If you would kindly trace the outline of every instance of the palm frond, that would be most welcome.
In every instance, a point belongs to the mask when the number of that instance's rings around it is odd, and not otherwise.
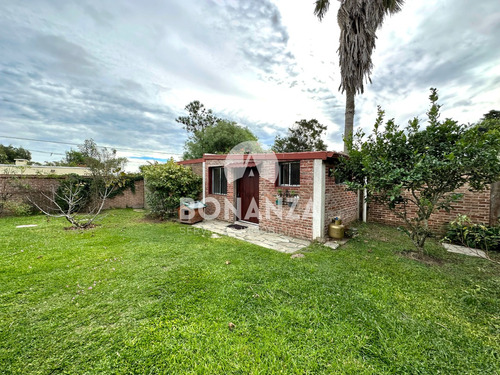
[[[384,0],[383,5],[385,9],[385,13],[388,14],[393,14],[398,12],[401,11],[402,7],[404,3],[404,0]]]
[[[372,54],[376,44],[376,31],[383,24],[384,18],[387,14],[391,14],[400,11],[404,1],[402,0],[341,0],[341,4],[337,16],[337,20],[341,31],[339,49],[339,63],[341,70],[341,83],[339,89],[342,93],[346,90],[357,93],[363,93],[365,80],[371,83],[370,76],[373,69]]]
[[[316,0],[314,13],[321,21],[328,10],[330,5],[330,1],[328,0]]]

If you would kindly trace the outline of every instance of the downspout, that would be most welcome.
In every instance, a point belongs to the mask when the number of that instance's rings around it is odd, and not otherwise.
[[[358,220],[362,220],[362,192],[359,188],[357,191],[357,206],[356,219]]]
[[[314,159],[313,164],[313,201],[312,234],[312,240],[322,240],[324,236],[325,216],[325,165],[321,159]]]
[[[203,160],[202,165],[202,202],[205,203],[206,195],[206,162],[204,161]]]
[[[365,187],[363,190],[363,222],[367,222],[367,190]],[[367,182],[366,178],[365,177],[365,186]]]

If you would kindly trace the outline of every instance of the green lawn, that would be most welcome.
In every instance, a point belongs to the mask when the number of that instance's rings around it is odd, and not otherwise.
[[[101,226],[84,232],[62,230],[68,224],[61,220],[47,221],[44,217],[0,218],[0,373],[200,373],[269,374],[273,373],[432,374],[498,374],[500,370],[500,266],[484,260],[445,253],[435,246],[431,249],[442,264],[428,265],[401,256],[400,251],[411,248],[410,243],[394,228],[372,225],[361,227],[359,236],[337,251],[314,245],[305,250],[305,258],[300,259],[225,237],[217,239],[178,224],[144,222],[143,214],[127,210],[109,211]],[[15,229],[18,224],[39,224],[36,228]],[[236,326],[232,331],[227,327],[230,322]]]

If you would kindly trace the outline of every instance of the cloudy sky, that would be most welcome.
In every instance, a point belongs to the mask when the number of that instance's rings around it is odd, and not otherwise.
[[[1,1],[0,7],[0,142],[31,149],[34,161],[59,160],[72,146],[92,137],[99,145],[111,146],[130,159],[129,169],[135,168],[146,159],[180,158],[187,135],[174,118],[185,114],[184,106],[193,100],[199,100],[221,117],[231,119],[251,129],[265,145],[271,145],[277,133],[282,133],[297,120],[315,118],[328,127],[327,144],[331,150],[341,150],[345,98],[337,91],[340,81],[337,54],[339,31],[336,23],[337,1],[333,0],[329,14],[320,23],[313,14],[314,0],[128,0],[28,1]],[[443,114],[464,123],[476,121],[491,109],[500,109],[500,8],[498,0],[460,0],[408,1],[401,13],[387,19],[379,33],[371,85],[367,86],[363,95],[357,96],[355,125],[370,129],[374,121],[378,103],[402,125],[413,116],[425,117],[430,86],[439,88]],[[62,143],[34,142],[35,139]]]

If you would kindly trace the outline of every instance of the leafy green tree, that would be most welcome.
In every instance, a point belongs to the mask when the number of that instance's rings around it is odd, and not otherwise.
[[[112,149],[110,150],[105,147],[98,147],[94,140],[89,139],[84,141],[84,144],[79,147],[80,152],[83,157],[84,163],[90,171],[92,176],[100,180],[106,184],[109,184],[116,180],[116,175],[122,170],[128,160],[123,157],[118,157],[116,150]]]
[[[484,114],[484,119],[487,120],[500,120],[500,111],[496,110],[491,110],[486,114]]]
[[[400,12],[404,0],[340,0],[340,7],[337,14],[337,20],[340,28],[339,63],[341,70],[341,82],[339,90],[346,93],[345,125],[344,134],[344,151],[348,152],[346,141],[353,133],[355,106],[355,95],[364,92],[364,79],[369,80],[373,68],[372,53],[375,47],[377,29],[381,27],[386,15]],[[316,0],[314,13],[321,21],[330,7],[330,0]]]
[[[177,122],[183,124],[188,133],[194,134],[198,132],[202,132],[208,127],[216,125],[221,119],[214,115],[211,109],[207,110],[203,104],[196,100],[186,105],[185,109],[188,113],[188,116],[181,116],[176,119]]]
[[[186,143],[185,148],[184,159],[192,159],[201,158],[204,153],[222,154],[227,153],[234,147],[240,143],[250,141],[257,141],[257,138],[248,128],[239,126],[235,122],[224,120],[219,120],[217,124],[206,127],[204,130],[196,130],[191,137]]]
[[[22,159],[31,160],[31,153],[27,150],[22,147],[15,147],[11,145],[8,146],[0,145],[0,164],[11,164],[15,163],[15,159]]]
[[[383,128],[384,111],[379,110],[373,133],[366,140],[362,131],[358,131],[353,139],[348,142],[349,159],[343,159],[337,169],[336,177],[348,180],[347,185],[352,190],[367,188],[369,200],[386,205],[404,224],[404,229],[413,242],[419,253],[423,254],[425,241],[431,234],[428,223],[430,216],[439,209],[451,210],[453,203],[460,199],[462,195],[454,193],[457,189],[467,184],[471,188],[480,190],[500,178],[500,132],[498,128],[489,128],[473,125],[460,125],[451,119],[439,120],[439,111],[441,106],[437,104],[438,97],[436,89],[431,89],[431,106],[428,112],[428,127],[421,129],[418,118],[410,120],[406,129],[401,129],[390,119]]]
[[[500,129],[500,117],[499,119],[492,117],[485,117],[485,118],[478,122],[475,126],[476,126],[484,130],[485,129]]]
[[[59,161],[51,162],[46,162],[45,165],[62,166],[76,167],[81,166],[86,166],[85,155],[82,154],[82,152],[75,150],[71,149],[70,151],[66,151],[65,153],[65,157]]]
[[[191,169],[178,164],[171,159],[164,164],[156,163],[139,167],[144,176],[146,187],[146,200],[151,212],[152,216],[162,219],[166,219],[175,215],[180,204],[181,198],[185,198],[198,199],[202,189],[202,181],[201,177],[195,174]]]
[[[295,125],[289,128],[287,136],[283,137],[277,136],[272,147],[273,152],[292,152],[315,151],[322,151],[326,150],[326,145],[321,138],[324,131],[326,131],[327,127],[321,124],[315,119],[308,120],[303,119],[295,123]]]

